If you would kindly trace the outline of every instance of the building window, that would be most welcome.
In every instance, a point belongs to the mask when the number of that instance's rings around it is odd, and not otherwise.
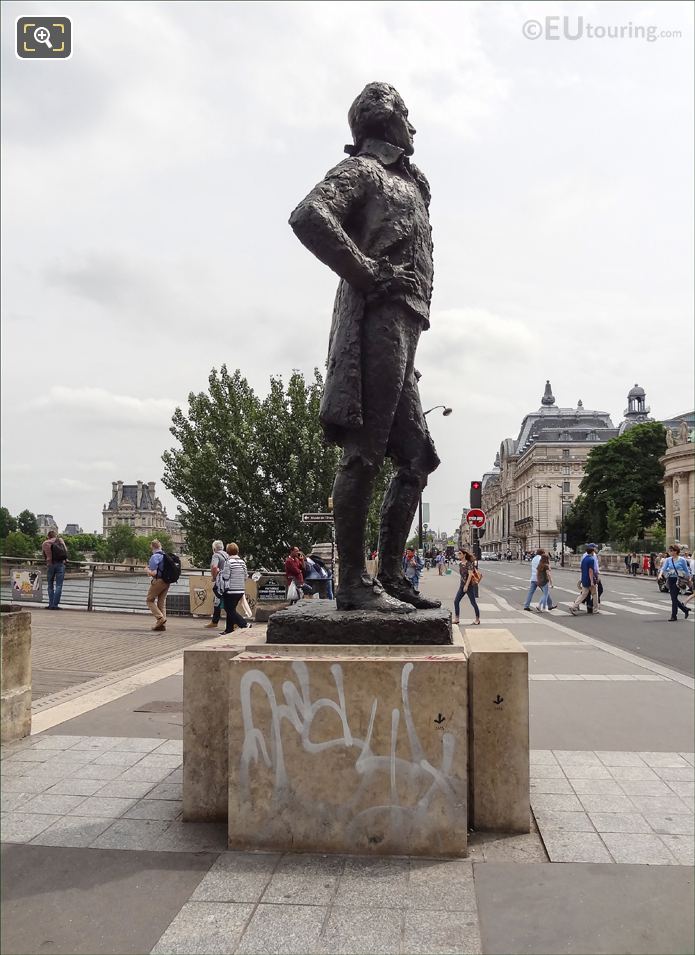
[[[568,493],[570,490],[570,481],[563,481],[563,493]]]
[[[680,540],[681,523],[680,519],[680,515],[674,515],[674,536],[676,541]]]
[[[566,459],[570,458],[570,449],[566,448],[562,450],[562,457]]]
[[[564,475],[568,475],[572,472],[571,471],[569,466],[563,466],[562,470],[562,474]]]

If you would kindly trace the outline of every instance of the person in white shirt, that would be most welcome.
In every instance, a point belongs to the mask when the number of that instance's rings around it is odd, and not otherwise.
[[[530,584],[523,609],[526,611],[531,611],[531,602],[536,589],[539,587],[537,579],[537,573],[541,558],[545,553],[544,549],[539,548],[536,553],[531,562],[530,571]]]

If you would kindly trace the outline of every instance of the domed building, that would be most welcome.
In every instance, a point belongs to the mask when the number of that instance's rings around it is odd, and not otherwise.
[[[649,416],[650,409],[646,404],[646,392],[641,386],[636,383],[628,393],[628,406],[624,412],[624,419],[619,428],[619,434],[623,434],[627,430],[635,425],[647,422],[652,420]]]
[[[595,446],[617,436],[620,430],[614,425],[608,412],[586,408],[580,398],[575,407],[558,407],[548,379],[538,410],[529,413],[523,418],[517,438],[507,438],[502,441],[492,470],[483,476],[482,504],[487,516],[486,530],[480,546],[483,552],[505,552],[510,549],[514,555],[541,547],[554,551],[560,550],[562,514],[567,511],[578,493],[587,456]]]

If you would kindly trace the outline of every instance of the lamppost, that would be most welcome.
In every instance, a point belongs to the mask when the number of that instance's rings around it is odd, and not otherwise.
[[[555,485],[561,490],[561,525],[560,529],[561,533],[561,555],[560,564],[564,569],[565,563],[565,556],[564,552],[565,540],[565,528],[564,524],[565,520],[565,494],[564,485],[560,484]]]
[[[422,550],[423,546],[423,537],[422,492],[421,492],[419,497],[418,516],[418,531],[419,549]],[[448,416],[452,413],[453,409],[443,405],[436,405],[424,412],[425,417],[433,411],[441,408],[443,416]]]
[[[534,485],[537,492],[536,499],[538,518],[538,549],[542,548],[541,547],[541,521],[540,514],[539,493],[538,493],[540,489],[550,489],[552,485],[548,484],[542,484],[538,483]]]

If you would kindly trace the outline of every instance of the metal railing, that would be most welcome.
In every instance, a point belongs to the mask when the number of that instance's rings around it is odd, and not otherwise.
[[[151,579],[142,564],[67,561],[60,603],[61,608],[92,611],[149,612],[145,601]],[[0,557],[0,599],[3,604],[14,603],[29,607],[48,606],[47,566],[43,560],[8,557]],[[171,585],[167,598],[167,614],[181,616],[190,614],[190,600],[189,577],[210,575],[209,569],[186,568],[176,583]]]

